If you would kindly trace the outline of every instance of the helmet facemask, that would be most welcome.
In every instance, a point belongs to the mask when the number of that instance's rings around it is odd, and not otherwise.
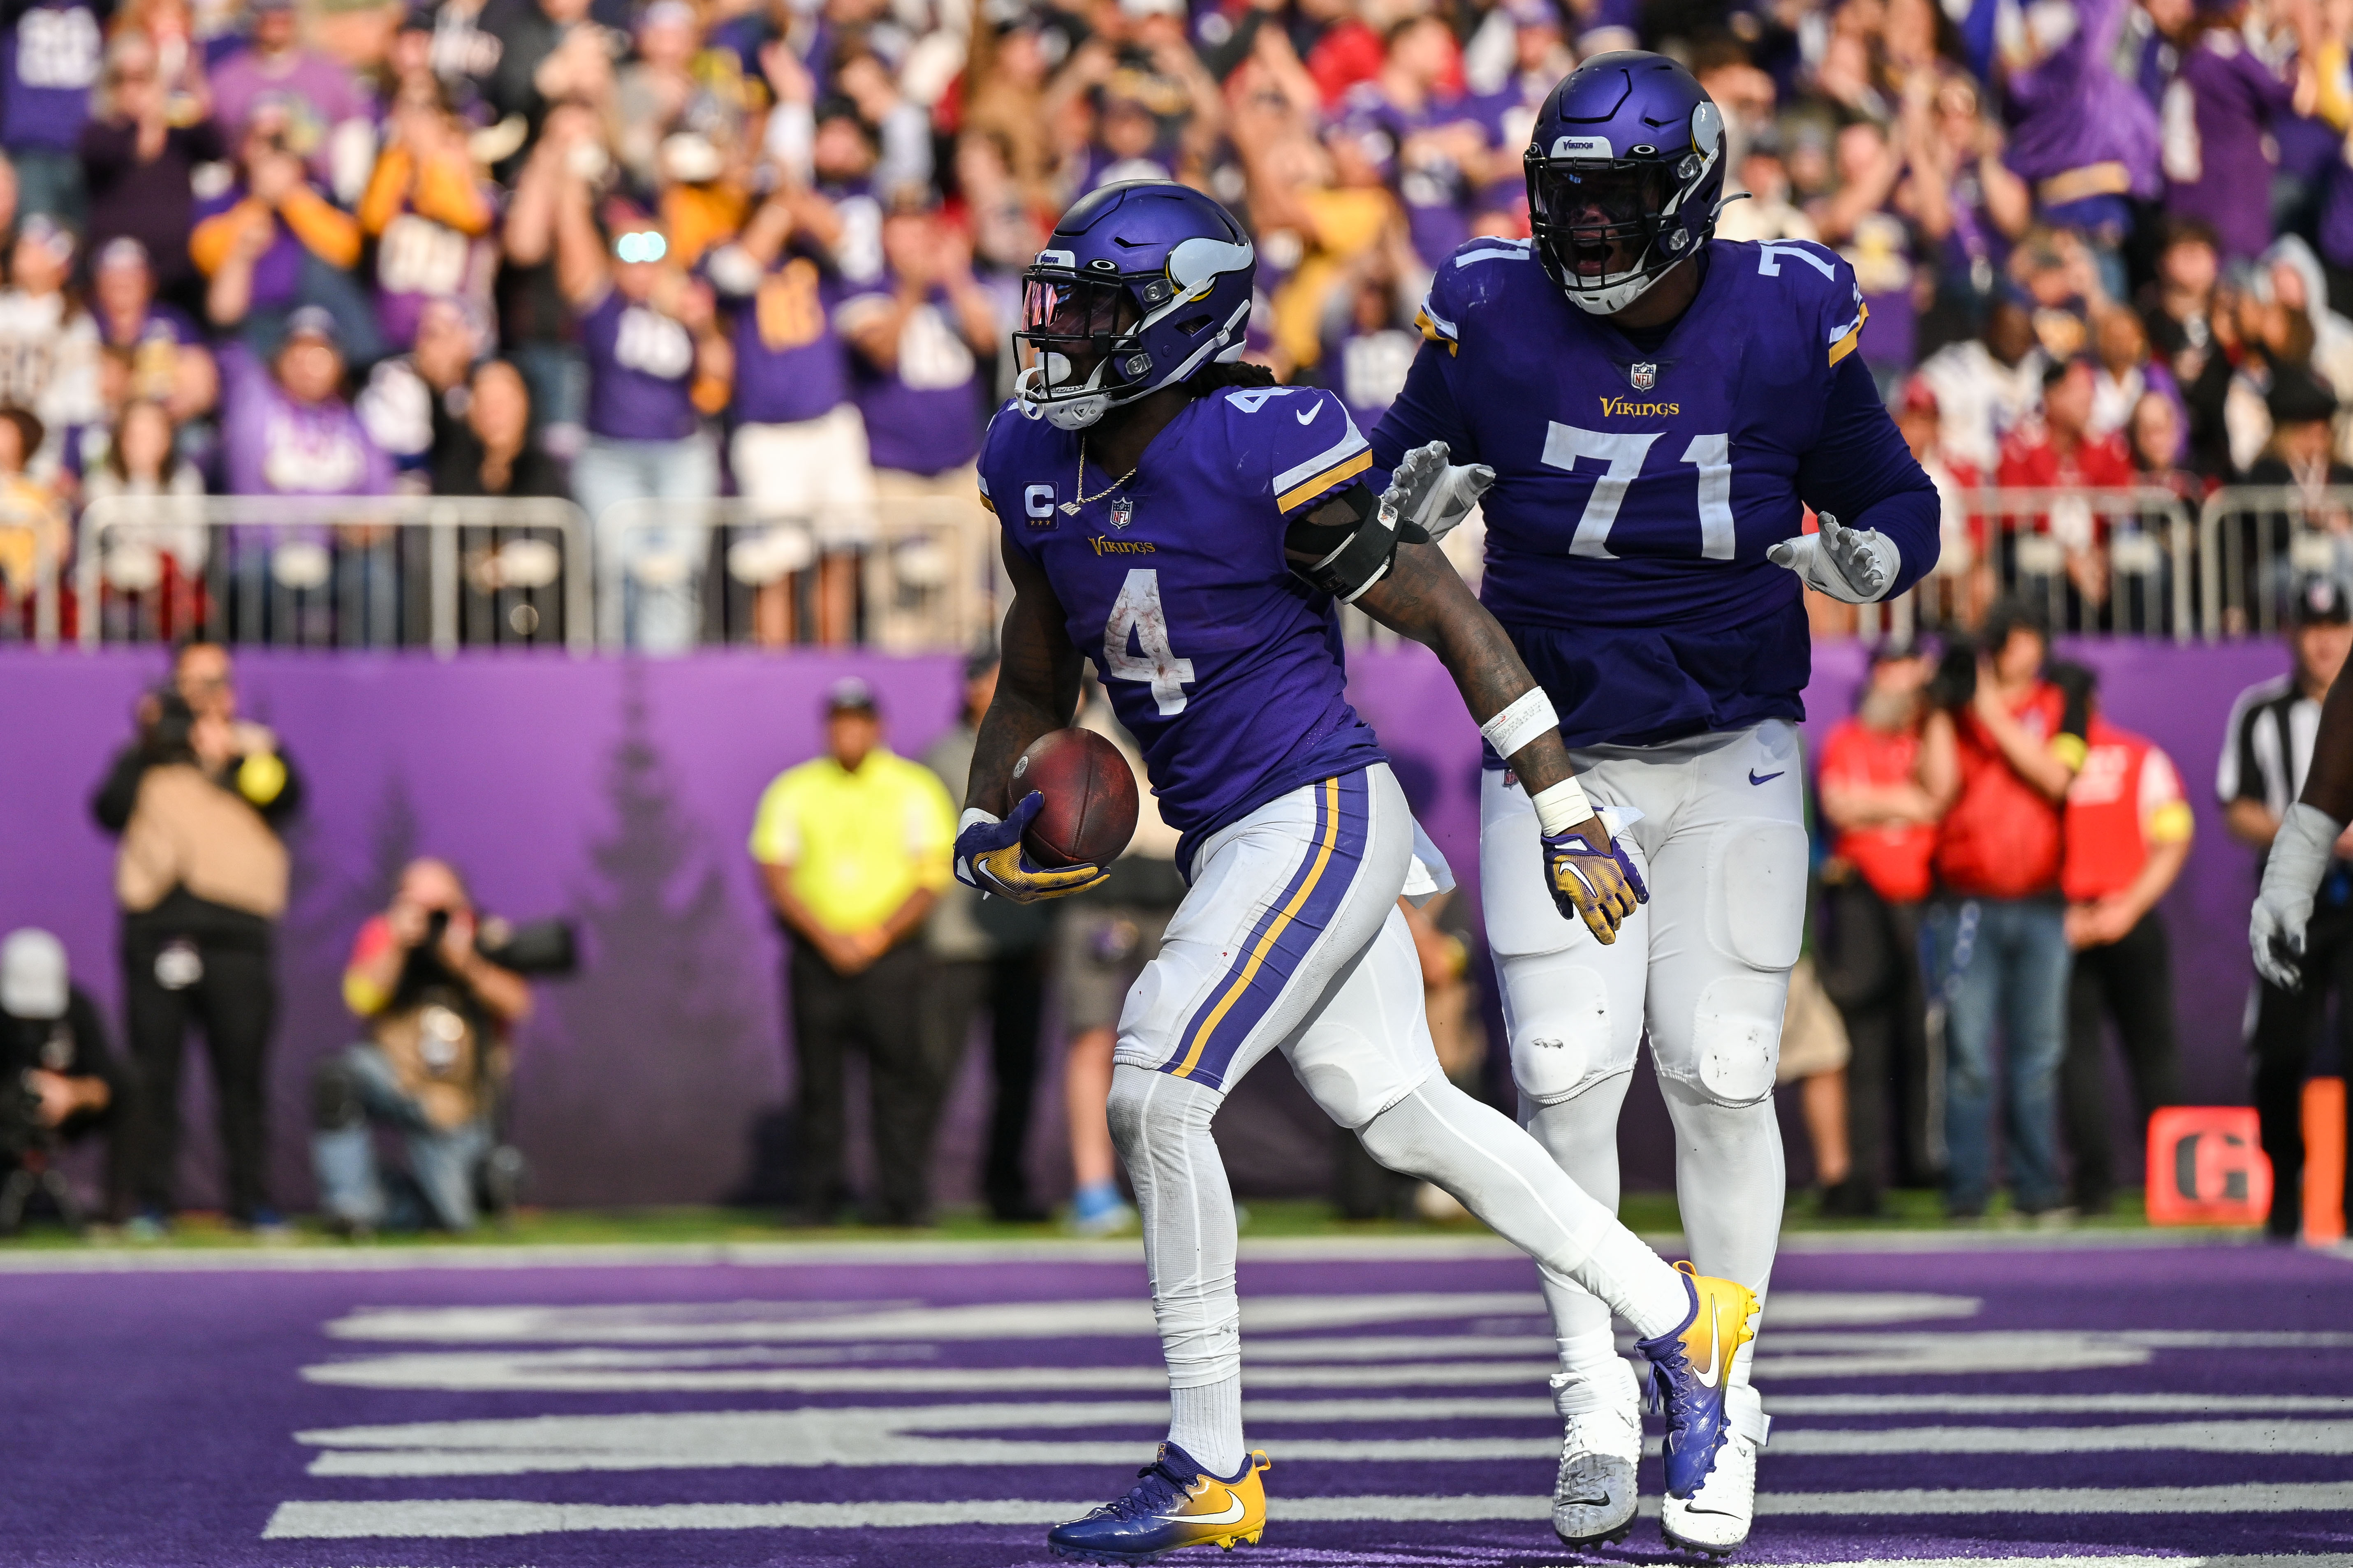
[[[1016,382],[1016,397],[1033,418],[1041,415],[1059,428],[1076,430],[1093,425],[1124,397],[1134,378],[1124,373],[1141,351],[1137,336],[1145,313],[1130,281],[1113,276],[1089,277],[1068,268],[1040,264],[1025,273],[1023,320],[1015,340],[1027,350],[1029,362]],[[1149,358],[1145,356],[1136,374],[1149,372]]]
[[[1574,304],[1591,314],[1611,314],[1631,304],[1669,271],[1694,254],[1714,228],[1713,213],[1694,230],[1688,207],[1720,154],[1720,143],[1704,153],[1691,152],[1672,164],[1662,159],[1605,159],[1588,157],[1544,157],[1532,146],[1525,159],[1532,231],[1540,259]]]
[[[1162,271],[1129,276],[1078,270],[1067,252],[1046,251],[1025,274],[1023,324],[1014,336],[1031,359],[1016,381],[1015,397],[1023,413],[1067,431],[1094,425],[1108,412],[1188,375],[1211,358],[1236,358],[1243,349],[1240,328],[1248,314],[1248,300],[1221,322],[1208,307],[1209,291],[1219,277],[1249,268],[1255,260],[1250,247],[1198,237],[1176,245]]]

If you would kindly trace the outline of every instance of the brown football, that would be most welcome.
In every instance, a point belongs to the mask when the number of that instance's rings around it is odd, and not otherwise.
[[[1107,864],[1123,851],[1134,833],[1139,807],[1137,781],[1124,756],[1110,740],[1089,731],[1071,727],[1040,736],[1017,761],[1011,774],[1010,801],[1016,805],[1033,790],[1044,795],[1043,805],[1024,834],[1024,844],[1031,858],[1041,865]]]

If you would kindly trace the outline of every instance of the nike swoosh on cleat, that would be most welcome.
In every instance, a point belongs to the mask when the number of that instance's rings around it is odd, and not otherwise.
[[[1190,1525],[1228,1524],[1239,1522],[1244,1518],[1247,1510],[1241,1498],[1229,1489],[1227,1509],[1216,1514],[1157,1516],[1168,1522]]]
[[[1710,1359],[1705,1370],[1696,1373],[1703,1387],[1715,1387],[1721,1364],[1721,1331],[1712,1311],[1709,1321],[1710,1336]]]
[[[1748,782],[1753,785],[1759,785],[1782,776],[1786,770],[1759,776],[1752,768],[1748,773]]]
[[[1307,411],[1295,416],[1298,423],[1303,426],[1310,424],[1319,416],[1322,405],[1318,403],[1312,403]]]

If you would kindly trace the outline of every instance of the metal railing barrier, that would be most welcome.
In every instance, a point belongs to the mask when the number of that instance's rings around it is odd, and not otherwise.
[[[77,641],[88,650],[110,642],[164,640],[196,629],[227,641],[324,647],[428,646],[443,656],[471,644],[563,645],[577,655],[594,647],[586,517],[574,502],[561,499],[396,497],[107,497],[92,501],[81,515],[74,574]]]

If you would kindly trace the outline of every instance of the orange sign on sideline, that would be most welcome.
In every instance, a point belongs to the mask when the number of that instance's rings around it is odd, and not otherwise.
[[[2160,1226],[2261,1226],[2272,1201],[2272,1170],[2261,1148],[2257,1112],[2251,1107],[2170,1107],[2158,1110],[2150,1120],[2147,1157],[2147,1212],[2149,1224]]]
[[[2301,1105],[2301,1122],[2305,1145],[2302,1239],[2315,1245],[2332,1244],[2347,1235],[2344,1205],[2347,1150],[2346,1080],[2340,1078],[2314,1078],[2304,1084]]]

